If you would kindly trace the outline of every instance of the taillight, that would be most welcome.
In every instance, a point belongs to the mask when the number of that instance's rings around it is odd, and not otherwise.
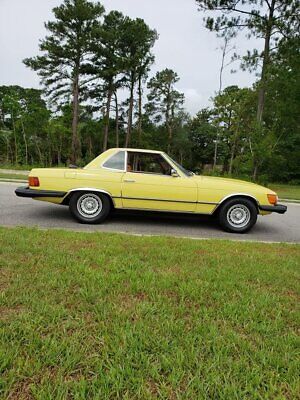
[[[40,186],[39,179],[38,177],[31,177],[31,175],[28,179],[29,183],[29,186],[34,187],[38,187]]]
[[[277,204],[278,198],[278,196],[274,194],[267,194],[268,199],[269,203],[273,205]]]

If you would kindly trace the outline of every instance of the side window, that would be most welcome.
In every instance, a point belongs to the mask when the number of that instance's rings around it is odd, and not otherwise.
[[[145,153],[140,153],[128,152],[127,171],[130,172],[156,174],[171,175],[171,168],[167,161],[159,154]]]
[[[103,166],[105,168],[124,171],[125,163],[125,152],[123,151],[121,151],[115,154],[104,163]]]

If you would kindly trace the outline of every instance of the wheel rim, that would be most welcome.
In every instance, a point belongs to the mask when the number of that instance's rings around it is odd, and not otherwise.
[[[250,221],[251,215],[250,211],[247,206],[246,206],[242,204],[236,204],[231,207],[230,208],[227,213],[227,220],[229,224],[233,227],[238,228],[242,228],[248,225],[249,221]]]
[[[84,194],[78,199],[77,204],[77,209],[80,215],[84,217],[85,218],[94,218],[100,214],[102,210],[103,205],[101,200],[97,195],[93,194]]]

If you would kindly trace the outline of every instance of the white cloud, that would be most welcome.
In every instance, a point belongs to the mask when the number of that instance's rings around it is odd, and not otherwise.
[[[180,78],[178,87],[183,88],[186,96],[186,106],[188,111],[193,114],[200,109],[209,105],[209,99],[214,95],[218,88],[218,77],[221,59],[220,46],[221,42],[214,33],[209,32],[203,25],[203,14],[197,11],[195,0],[125,0],[100,0],[104,5],[107,11],[118,9],[133,18],[138,17],[144,18],[151,28],[156,28],[160,36],[154,48],[156,59],[150,75],[167,67],[177,72]],[[63,0],[0,0],[0,45],[1,51],[0,74],[0,85],[18,84],[27,87],[38,87],[38,78],[35,72],[31,71],[22,64],[23,59],[37,54],[39,41],[46,33],[43,22],[53,19],[52,8],[60,4]],[[254,75],[240,71],[232,75],[229,67],[224,73],[224,86],[231,85],[249,86],[255,79]],[[257,46],[257,42],[239,38],[238,45],[242,52]]]
[[[185,96],[185,106],[188,111],[193,115],[197,113],[203,107],[206,100],[207,99],[204,99],[202,94],[199,93],[196,89],[190,88],[188,89],[181,89]]]

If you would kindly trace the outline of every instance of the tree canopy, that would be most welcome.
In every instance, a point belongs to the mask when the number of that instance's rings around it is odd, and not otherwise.
[[[253,68],[259,73],[257,81],[249,88],[241,88],[235,85],[224,88],[216,75],[216,92],[212,97],[210,106],[200,110],[193,117],[184,109],[185,96],[180,90],[180,76],[172,68],[155,71],[153,47],[158,39],[158,33],[139,18],[132,19],[118,11],[106,13],[101,3],[85,0],[64,0],[59,7],[54,8],[54,20],[45,24],[49,34],[41,41],[39,55],[25,60],[25,64],[38,72],[43,86],[42,90],[10,86],[0,86],[0,163],[11,165],[67,165],[71,162],[83,165],[105,149],[112,147],[138,147],[164,150],[187,167],[199,173],[209,173],[250,178],[262,181],[286,181],[300,182],[300,40],[298,26],[297,1],[261,0],[213,0],[197,1],[198,6],[207,13],[205,21],[207,27],[226,39],[222,49],[223,55],[220,75],[225,65],[226,50],[234,48],[236,35],[243,31],[262,39],[262,50],[247,51],[241,56],[242,68]]]

